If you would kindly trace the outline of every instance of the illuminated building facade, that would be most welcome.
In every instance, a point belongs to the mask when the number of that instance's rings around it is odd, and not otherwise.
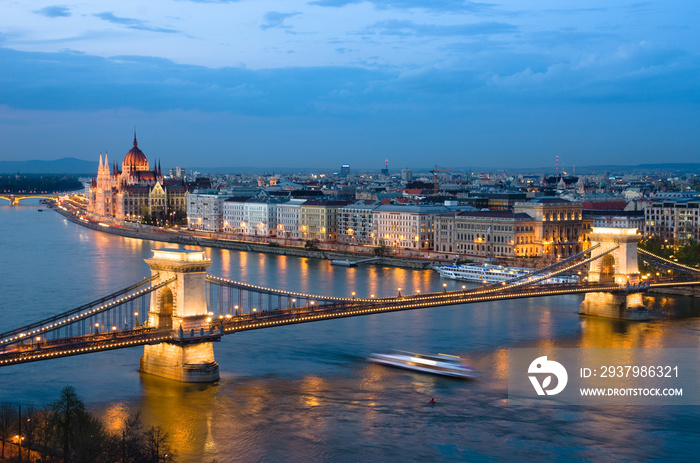
[[[358,203],[346,206],[338,210],[338,241],[342,243],[348,243],[364,245],[374,245],[373,212],[378,206]]]
[[[643,229],[646,237],[684,242],[700,240],[700,198],[666,198],[655,201],[644,209],[645,216]]]
[[[581,252],[584,248],[586,239],[585,232],[590,228],[584,224],[581,204],[559,198],[549,197],[544,197],[525,202],[515,203],[514,212],[527,214],[537,222],[536,235],[534,240],[535,244],[540,244],[542,248],[542,256],[548,258],[564,258]]]
[[[301,238],[305,240],[336,241],[338,236],[337,221],[338,210],[349,203],[346,201],[336,201],[308,200],[300,206],[300,230]]]
[[[452,252],[471,256],[486,257],[536,257],[541,255],[542,249],[541,245],[536,242],[537,231],[539,226],[538,222],[527,214],[504,211],[466,211],[442,214],[435,216],[435,251]]]
[[[105,154],[104,161],[100,153],[97,178],[93,179],[90,186],[88,212],[103,217],[113,217],[119,220],[140,221],[147,215],[157,220],[165,221],[174,219],[176,214],[184,215],[186,208],[186,188],[180,180],[164,181],[160,166],[151,169],[145,155],[138,147],[136,135],[134,135],[133,147],[126,155],[120,169],[116,163],[110,167],[107,154]]]
[[[435,215],[450,211],[446,206],[426,205],[380,205],[373,212],[373,223],[375,244],[392,248],[423,250],[432,250],[434,241],[433,220]]]

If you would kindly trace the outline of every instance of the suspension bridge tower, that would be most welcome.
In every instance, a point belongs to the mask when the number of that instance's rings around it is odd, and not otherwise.
[[[594,283],[606,283],[619,286],[619,291],[587,293],[584,300],[580,306],[580,314],[630,320],[646,320],[650,318],[642,298],[643,293],[639,275],[637,245],[641,238],[636,228],[613,228],[593,227],[592,232],[589,236],[592,247],[599,243],[603,252],[613,250],[598,259],[592,261],[589,268],[588,281]]]
[[[144,352],[140,362],[140,371],[159,376],[184,382],[211,382],[219,379],[219,367],[214,358],[213,341],[220,339],[211,335],[206,299],[206,269],[212,263],[206,257],[204,252],[175,249],[161,249],[153,251],[153,257],[145,260],[151,268],[152,275],[159,275],[153,286],[168,280],[175,280],[151,293],[150,310],[148,314],[148,325],[157,329],[174,333],[173,340],[153,345],[145,345]]]

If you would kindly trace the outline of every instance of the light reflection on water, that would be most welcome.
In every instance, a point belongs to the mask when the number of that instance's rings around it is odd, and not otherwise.
[[[647,460],[671,455],[677,460],[693,460],[700,440],[696,424],[700,414],[695,408],[661,407],[513,407],[506,404],[508,347],[698,347],[700,328],[697,301],[659,296],[646,299],[658,314],[684,317],[633,323],[576,316],[581,296],[561,296],[542,299],[519,300],[383,314],[234,334],[214,346],[223,379],[212,385],[186,385],[137,373],[141,348],[129,349],[0,369],[3,399],[43,405],[55,399],[63,385],[73,384],[92,409],[100,413],[110,429],[117,429],[129,411],[140,410],[146,424],[161,425],[169,433],[181,461],[400,461],[440,461],[576,459]],[[3,291],[0,316],[8,329],[80,304],[149,276],[149,269],[142,259],[150,257],[151,249],[169,245],[107,235],[79,228],[51,212],[38,214],[33,209],[0,207],[0,252],[13,266],[0,266]],[[363,297],[395,295],[400,286],[403,294],[432,291],[459,289],[463,283],[442,280],[433,272],[362,266],[350,269],[311,259],[207,249],[207,255],[212,259],[211,274],[245,282],[302,292]],[[410,373],[365,362],[370,353],[397,349],[462,355],[482,373],[476,381],[462,381]],[[435,406],[426,402],[435,396]]]

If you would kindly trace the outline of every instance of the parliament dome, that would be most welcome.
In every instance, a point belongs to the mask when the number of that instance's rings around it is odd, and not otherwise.
[[[138,147],[136,135],[134,135],[133,147],[126,155],[122,166],[131,170],[149,170],[149,165],[146,157],[142,151]]]

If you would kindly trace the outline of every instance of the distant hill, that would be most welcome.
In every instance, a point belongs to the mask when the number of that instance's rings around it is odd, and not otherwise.
[[[700,173],[700,163],[654,163],[654,164],[624,165],[605,165],[576,167],[577,173],[598,172],[645,172],[668,173]]]
[[[24,174],[61,174],[84,175],[96,175],[98,165],[96,161],[87,161],[75,158],[61,158],[61,159],[50,161],[37,160],[21,161],[0,161],[0,173],[5,174],[13,174],[17,173]]]

